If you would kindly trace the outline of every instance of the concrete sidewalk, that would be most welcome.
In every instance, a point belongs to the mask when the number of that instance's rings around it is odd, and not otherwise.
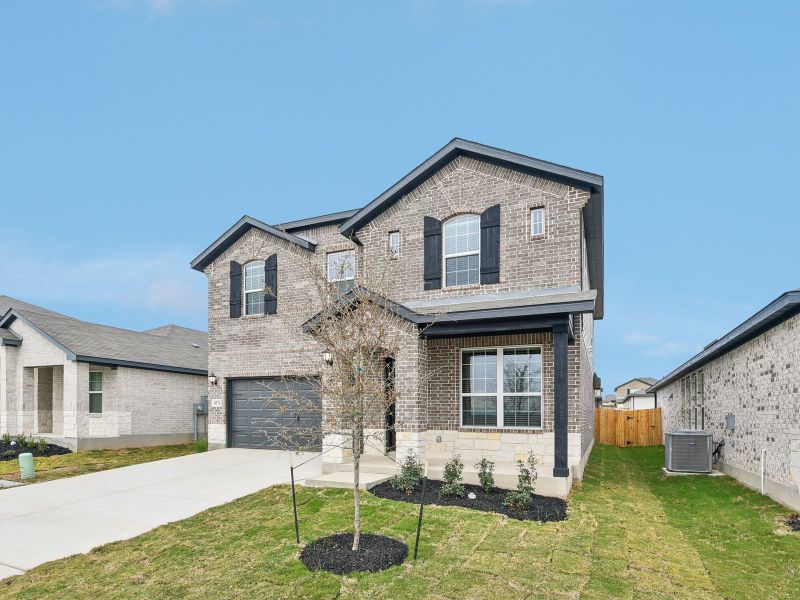
[[[208,508],[226,503],[272,485],[289,482],[289,454],[281,451],[239,449],[225,449],[136,465],[0,491],[0,579],[19,574],[39,564],[90,550],[103,544],[136,536],[163,524],[187,518]],[[302,467],[297,476],[302,479],[320,475],[320,461],[315,460]],[[296,458],[294,464],[314,455],[307,454]]]

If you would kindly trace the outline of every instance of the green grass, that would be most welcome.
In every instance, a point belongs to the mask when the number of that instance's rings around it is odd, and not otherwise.
[[[35,483],[90,473],[120,467],[190,454],[197,451],[194,444],[185,444],[129,449],[83,451],[64,455],[35,458],[36,479],[27,483]],[[18,460],[0,461],[0,478],[8,480],[20,481],[20,476]]]
[[[49,563],[0,584],[0,596],[16,598],[64,597],[79,598],[206,598],[229,597],[312,598],[665,598],[800,598],[800,536],[782,530],[778,521],[789,512],[727,478],[680,477],[663,480],[660,473],[664,450],[660,448],[621,449],[596,446],[583,484],[573,489],[570,499],[570,517],[566,522],[543,524],[517,522],[501,516],[448,507],[427,507],[418,562],[409,561],[385,572],[342,577],[307,570],[299,561],[293,533],[290,488],[274,487],[124,542],[111,544],[84,555]],[[341,490],[299,489],[302,543],[349,528],[352,516],[351,492]],[[363,514],[365,529],[403,539],[413,549],[417,507],[365,495]]]

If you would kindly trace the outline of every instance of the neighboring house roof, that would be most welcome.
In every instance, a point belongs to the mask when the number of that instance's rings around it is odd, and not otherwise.
[[[361,209],[343,211],[271,226],[248,216],[243,217],[190,263],[192,268],[201,271],[250,229],[254,227],[283,239],[291,241],[312,252],[316,248],[314,242],[292,234],[295,230],[339,223],[339,231],[343,236],[356,240],[355,232],[392,205],[400,198],[455,158],[461,155],[474,158],[589,191],[590,198],[583,210],[587,249],[590,284],[597,292],[595,316],[602,319],[604,308],[604,262],[603,223],[604,181],[602,176],[455,137],[442,148]]]
[[[722,337],[708,345],[704,349],[650,387],[648,391],[653,392],[691,372],[762,334],[795,315],[800,313],[800,289],[786,292],[738,326]]]
[[[658,379],[650,377],[635,377],[617,386],[616,386],[615,390],[623,387],[626,385],[635,381],[640,381],[648,385],[652,385],[656,383]]]
[[[174,325],[169,325],[143,332],[112,327],[83,321],[5,296],[0,296],[0,332],[13,333],[9,328],[16,319],[21,319],[64,351],[70,359],[85,362],[207,375],[207,356],[208,350],[207,333]]]
[[[602,386],[601,379],[595,372],[593,375],[593,389],[598,390],[602,390]]]

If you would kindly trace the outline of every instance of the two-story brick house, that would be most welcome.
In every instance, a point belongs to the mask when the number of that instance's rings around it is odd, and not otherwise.
[[[513,461],[532,451],[541,459],[540,491],[566,495],[573,478],[580,478],[593,442],[594,320],[603,316],[603,177],[596,175],[456,138],[362,208],[272,226],[249,217],[242,218],[190,264],[207,275],[209,286],[209,439],[211,446],[275,447],[269,431],[253,423],[264,420],[256,398],[263,393],[265,381],[295,377],[324,376],[323,348],[302,328],[316,313],[309,278],[298,266],[299,255],[319,262],[341,278],[357,280],[368,266],[384,270],[392,284],[390,297],[408,324],[403,356],[395,357],[397,400],[385,450],[401,457],[410,449],[432,462],[441,464],[458,452],[469,469],[481,456],[496,461],[499,472],[513,473]],[[347,455],[330,451],[323,460],[347,461]],[[518,373],[516,381],[508,381],[509,367]]]

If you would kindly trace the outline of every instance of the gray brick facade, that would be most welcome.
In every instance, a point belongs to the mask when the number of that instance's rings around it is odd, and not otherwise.
[[[359,245],[341,235],[336,224],[291,232],[317,244],[314,254],[259,228],[250,228],[202,269],[208,277],[209,332],[209,373],[217,376],[217,384],[210,386],[210,442],[215,448],[227,445],[226,383],[233,378],[318,375],[324,372],[319,344],[301,331],[302,324],[318,312],[312,280],[304,265],[308,260],[322,269],[328,252],[352,248],[356,249],[359,277],[379,272],[391,282],[391,300],[399,302],[556,288],[589,289],[581,212],[589,199],[589,192],[461,155],[444,166],[356,232]],[[397,407],[398,455],[412,448],[435,459],[437,451],[479,451],[485,443],[487,455],[510,462],[526,449],[534,449],[546,465],[553,463],[553,334],[547,332],[422,340],[413,326],[404,335],[403,356],[397,358],[398,403]],[[461,348],[515,345],[540,344],[543,356],[543,421],[541,430],[463,430],[459,424],[460,404],[458,373]],[[478,214],[496,204],[500,204],[500,283],[425,290],[423,283],[423,218],[427,216],[443,221],[462,213]],[[591,315],[574,315],[575,341],[568,347],[569,465],[576,469],[585,460],[593,438],[593,328]],[[278,254],[278,314],[229,317],[230,285],[229,264],[260,260]],[[530,231],[530,209],[545,208],[545,235],[533,238]],[[387,255],[388,233],[400,231],[400,258],[392,261]]]
[[[720,468],[753,487],[760,488],[761,452],[766,449],[765,473],[767,493],[800,510],[800,315],[796,315],[686,375],[703,373],[703,391],[705,410],[705,430],[713,434],[714,440],[725,440]],[[658,405],[662,407],[665,433],[695,425],[688,422],[686,412],[689,402],[679,379],[657,390]],[[733,430],[726,429],[726,419],[730,415],[736,420]]]

